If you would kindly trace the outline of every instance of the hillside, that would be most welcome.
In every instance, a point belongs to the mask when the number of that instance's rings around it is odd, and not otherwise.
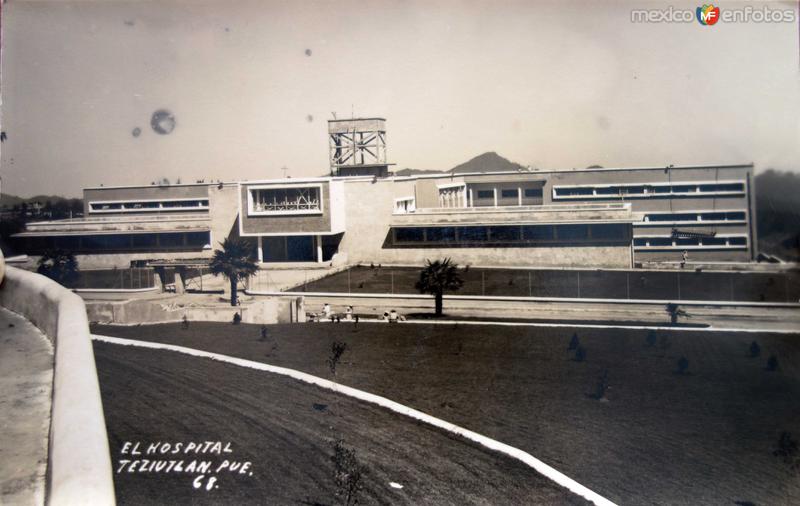
[[[755,179],[757,216],[757,227],[759,243],[759,249],[763,252],[776,255],[785,260],[800,261],[800,175],[795,173],[778,171],[770,169],[757,175]]]
[[[41,202],[39,203],[45,204],[48,200],[54,205],[60,202],[69,201],[75,201],[81,199],[74,199],[53,195],[36,195],[28,198],[2,193],[4,194],[0,194],[0,207],[6,207],[10,208],[16,205],[24,203]]]
[[[455,174],[459,174],[475,172],[492,172],[515,171],[521,171],[526,170],[526,167],[514,162],[512,162],[494,152],[488,152],[472,158],[472,159],[453,168],[449,172]]]

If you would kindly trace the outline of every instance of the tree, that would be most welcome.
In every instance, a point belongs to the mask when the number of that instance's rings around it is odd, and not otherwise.
[[[363,488],[363,479],[366,469],[358,460],[355,449],[348,448],[341,439],[334,441],[334,454],[332,458],[334,465],[334,480],[336,487],[336,496],[340,498],[342,504],[346,506],[352,506],[359,503],[358,496]]]
[[[248,242],[240,238],[226,238],[221,244],[223,250],[215,250],[210,266],[211,273],[216,276],[221,274],[230,281],[231,293],[230,306],[236,306],[238,301],[237,292],[238,282],[255,274],[258,270],[258,265],[256,261],[250,257],[250,246]]]
[[[78,263],[73,253],[64,250],[57,249],[45,251],[38,263],[37,272],[63,285],[74,282],[78,277]]]
[[[425,268],[421,270],[420,277],[415,286],[420,293],[426,293],[434,295],[435,299],[435,312],[436,316],[442,316],[443,296],[444,290],[456,290],[460,289],[464,282],[460,275],[457,264],[453,263],[449,257],[443,260],[437,260],[432,263],[429,259]]]

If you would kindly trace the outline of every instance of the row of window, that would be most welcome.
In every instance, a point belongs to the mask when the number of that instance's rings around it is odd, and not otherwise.
[[[747,245],[747,236],[726,236],[704,237],[683,237],[660,236],[656,237],[634,237],[634,246],[636,250],[659,249],[685,249],[689,248],[694,249],[698,248],[717,249],[746,249]]]
[[[644,221],[652,223],[696,222],[746,222],[746,213],[743,211],[711,211],[709,212],[697,212],[665,213],[649,213],[644,216]]]
[[[206,210],[210,207],[208,199],[169,199],[171,200],[123,201],[99,202],[89,202],[89,211],[92,213],[101,213],[140,212],[174,211],[179,210]]]
[[[149,251],[172,250],[195,250],[202,249],[210,244],[210,232],[164,233],[136,234],[116,234],[71,236],[28,237],[23,239],[25,251],[38,252],[54,248],[77,252],[128,251],[145,250]]]
[[[542,198],[543,193],[541,188],[526,188],[522,190],[524,198]],[[502,189],[499,194],[500,198],[506,199],[510,198],[519,199],[519,189]],[[475,199],[494,199],[494,190],[477,190]]]
[[[553,199],[576,198],[611,198],[687,196],[698,195],[732,195],[743,194],[745,190],[745,182],[723,182],[719,183],[663,183],[641,184],[627,184],[588,186],[553,186]]]
[[[571,224],[566,225],[476,226],[450,227],[398,227],[392,229],[392,237],[394,245],[413,245],[428,244],[446,247],[474,245],[478,246],[495,245],[523,246],[544,243],[599,242],[630,242],[629,224]]]

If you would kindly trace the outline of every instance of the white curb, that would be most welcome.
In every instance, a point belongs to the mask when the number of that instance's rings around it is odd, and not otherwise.
[[[615,506],[615,504],[529,454],[519,449],[500,442],[380,396],[369,393],[295,370],[210,352],[179,346],[104,336],[93,334],[92,338],[97,341],[120,345],[173,351],[193,356],[212,359],[239,366],[286,376],[370,403],[374,404],[415,419],[470,440],[490,449],[507,455],[524,463],[561,486],[599,506]]]

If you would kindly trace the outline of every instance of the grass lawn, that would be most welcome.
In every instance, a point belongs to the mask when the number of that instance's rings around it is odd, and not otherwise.
[[[267,339],[260,338],[260,326],[192,322],[186,331],[176,324],[131,327],[93,326],[94,333],[177,344],[271,363],[329,378],[326,362],[333,340],[348,343],[337,375],[342,383],[376,393],[525,450],[601,494],[621,504],[733,504],[738,500],[761,504],[800,504],[800,475],[772,454],[783,430],[800,439],[800,343],[797,336],[675,331],[662,333],[655,347],[646,346],[646,331],[577,329],[579,338],[587,353],[585,362],[576,362],[566,348],[573,331],[563,328],[404,324],[303,324],[269,326]],[[604,369],[609,373],[608,403],[595,400],[590,395]],[[754,338],[762,346],[760,358],[748,358],[747,349]],[[781,366],[775,373],[765,370],[766,358],[775,353]],[[690,361],[687,374],[677,374],[677,361],[683,355]],[[101,355],[101,381],[116,373],[104,369]]]
[[[744,273],[698,272],[606,271],[483,269],[472,268],[462,272],[465,284],[456,294],[463,295],[519,296],[587,298],[715,300],[762,301],[776,302],[797,301],[800,297],[800,276],[796,273]],[[419,268],[358,266],[293,288],[289,291],[348,293],[394,293],[401,294],[418,293],[414,286],[419,276]]]
[[[293,380],[214,361],[161,350],[146,350],[95,342],[95,352],[115,472],[115,484],[118,504],[336,504],[332,441],[341,437],[367,468],[359,504],[586,504],[583,500],[556,485],[523,464],[388,411]],[[141,442],[140,452],[153,442],[221,441],[229,444],[233,453],[216,456],[169,454],[165,457],[137,457],[152,459],[209,459],[215,467],[226,459],[252,462],[251,474],[221,473],[214,475],[218,487],[209,491],[192,487],[197,474],[128,472],[130,464],[123,467],[120,459],[137,459],[121,453],[126,442]],[[391,488],[391,481],[403,485],[402,489]]]

